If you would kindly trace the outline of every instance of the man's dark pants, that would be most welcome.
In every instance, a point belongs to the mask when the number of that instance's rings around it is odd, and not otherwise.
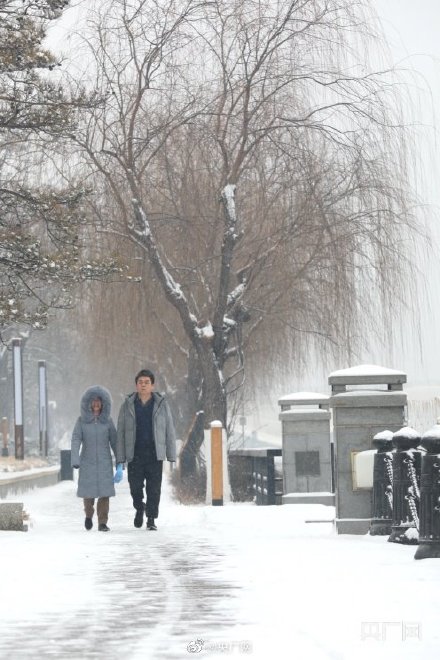
[[[163,461],[153,460],[145,460],[135,457],[128,465],[128,479],[134,508],[143,510],[144,506],[144,484],[145,482],[146,500],[146,517],[158,518],[158,511],[161,492],[162,475]]]

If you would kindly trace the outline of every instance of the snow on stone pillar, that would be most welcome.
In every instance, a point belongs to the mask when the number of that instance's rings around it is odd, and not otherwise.
[[[13,371],[14,393],[14,425],[15,447],[15,459],[24,460],[24,436],[23,413],[23,387],[22,364],[22,339],[12,339],[13,355]]]
[[[48,426],[47,422],[48,418],[47,391],[47,382],[46,361],[38,361],[38,368],[39,398],[39,445],[40,455],[47,457],[48,453],[48,434],[47,430]]]
[[[214,421],[210,423],[211,431],[211,482],[212,504],[214,506],[223,506],[223,442],[222,423],[219,421]]]

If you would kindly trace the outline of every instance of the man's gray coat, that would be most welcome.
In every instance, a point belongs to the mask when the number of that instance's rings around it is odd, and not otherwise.
[[[153,392],[153,433],[157,458],[160,461],[167,460],[172,462],[176,461],[176,442],[174,426],[170,409],[164,396],[156,392]],[[136,392],[126,397],[121,407],[118,418],[117,429],[117,447],[116,451],[117,463],[128,463],[133,461],[136,436],[136,423],[134,403]]]
[[[114,496],[115,492],[113,481],[113,467],[110,447],[116,456],[116,429],[110,416],[111,408],[111,397],[109,392],[101,386],[92,386],[85,391],[81,399],[81,414],[76,423],[73,431],[71,445],[71,466],[79,465],[79,475],[77,495],[83,498],[94,498]],[[101,414],[96,418],[91,409],[91,401],[98,397],[102,399],[102,407]]]

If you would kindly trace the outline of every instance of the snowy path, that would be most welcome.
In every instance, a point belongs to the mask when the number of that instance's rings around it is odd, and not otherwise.
[[[296,658],[303,660],[370,658],[437,658],[439,654],[440,560],[413,561],[414,547],[400,547],[379,538],[334,535],[331,524],[305,524],[304,519],[330,517],[333,509],[316,505],[265,507],[237,503],[225,507],[183,506],[171,502],[165,487],[158,533],[133,528],[133,513],[126,483],[118,487],[118,496],[111,501],[110,533],[85,532],[80,502],[71,481],[20,496],[34,524],[28,533],[0,532],[0,659],[15,660],[27,658],[114,659],[240,658]],[[201,652],[191,654],[187,648],[196,650],[196,639],[204,642]]]

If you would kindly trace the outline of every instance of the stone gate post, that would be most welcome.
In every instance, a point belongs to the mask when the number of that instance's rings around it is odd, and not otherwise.
[[[336,528],[338,533],[363,534],[368,532],[372,516],[372,487],[366,488],[359,486],[356,480],[356,453],[372,449],[372,440],[376,434],[386,429],[395,432],[404,426],[407,398],[402,389],[407,379],[405,373],[373,365],[361,365],[331,373],[328,380],[332,390],[330,405],[333,411],[335,455],[336,507]]]

